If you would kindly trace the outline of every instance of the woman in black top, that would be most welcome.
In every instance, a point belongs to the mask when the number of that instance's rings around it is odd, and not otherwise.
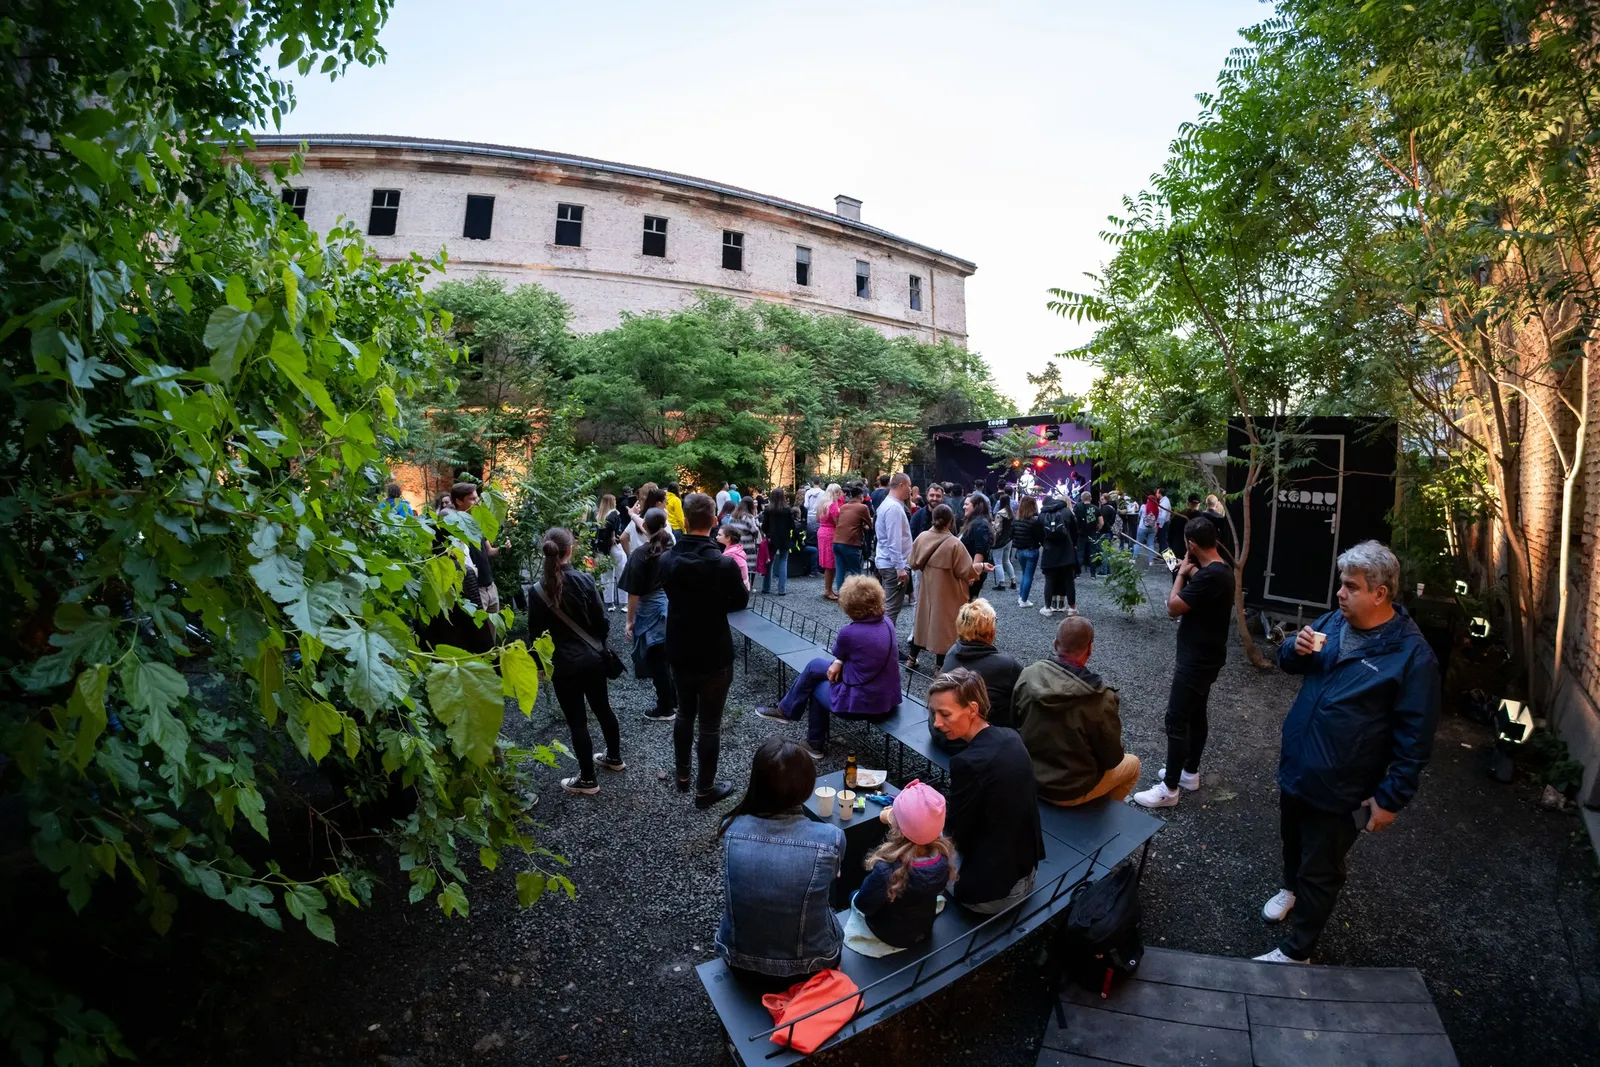
[[[1038,514],[1037,500],[1031,496],[1024,496],[1019,502],[1012,528],[1013,545],[1020,574],[1018,607],[1033,607],[1030,597],[1039,559],[1043,536],[1042,526]]]
[[[1013,546],[1013,518],[1009,496],[1006,492],[1002,491],[995,503],[995,509],[992,521],[994,529],[993,549],[995,556],[993,561],[996,565],[996,589],[1006,589],[1009,581],[1010,588],[1016,589],[1018,585],[1015,550]]]
[[[761,533],[768,543],[770,555],[762,581],[762,595],[770,593],[774,572],[777,577],[777,596],[786,596],[788,573],[788,560],[794,523],[793,515],[788,506],[784,490],[780,487],[773,489],[769,504],[762,513],[760,523]]]
[[[600,649],[592,646],[571,627],[577,626],[603,647],[610,626],[593,579],[570,566],[575,542],[572,533],[558,526],[546,532],[542,545],[544,573],[530,600],[529,629],[532,635],[548,631],[554,642],[552,681],[556,697],[570,728],[581,774],[563,779],[560,784],[567,792],[591,795],[599,791],[595,773],[596,762],[615,772],[626,767],[620,755],[620,727],[609,703],[608,682]],[[606,744],[606,755],[596,760],[585,710],[585,700],[601,727]],[[558,605],[568,621],[561,620],[551,606]]]
[[[626,635],[632,643],[632,657],[637,678],[651,677],[655,688],[657,705],[643,716],[650,721],[670,722],[675,720],[677,701],[666,652],[665,639],[667,602],[661,579],[661,558],[673,542],[664,509],[654,508],[645,513],[643,523],[648,540],[633,549],[618,585],[628,597]]]
[[[1070,615],[1076,615],[1076,592],[1073,571],[1077,560],[1075,518],[1068,501],[1053,496],[1046,504],[1041,519],[1043,538],[1040,565],[1045,574],[1047,603],[1039,612],[1048,617],[1058,610],[1064,610]]]
[[[989,518],[990,506],[987,497],[980,492],[975,492],[967,497],[964,510],[965,519],[959,539],[971,555],[975,565],[993,562],[993,529]],[[988,574],[984,571],[969,586],[969,600],[977,598],[980,594]]]

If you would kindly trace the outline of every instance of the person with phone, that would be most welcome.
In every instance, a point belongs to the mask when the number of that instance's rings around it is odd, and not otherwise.
[[[1347,549],[1337,560],[1340,577],[1337,608],[1285,640],[1278,653],[1280,668],[1305,680],[1283,723],[1278,776],[1284,868],[1283,886],[1262,908],[1263,919],[1274,922],[1289,920],[1289,931],[1275,949],[1255,959],[1283,963],[1307,963],[1345,882],[1345,856],[1363,831],[1382,832],[1414,796],[1430,755],[1441,698],[1439,662],[1417,625],[1394,599],[1400,587],[1400,564],[1391,549],[1374,540]]]

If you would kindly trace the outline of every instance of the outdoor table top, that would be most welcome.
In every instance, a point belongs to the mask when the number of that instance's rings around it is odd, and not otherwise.
[[[864,824],[879,825],[878,816],[883,807],[868,800],[864,810],[856,812],[850,820],[840,819],[840,807],[836,801],[831,817],[823,818],[820,814],[814,790],[804,805],[805,812],[811,819],[837,826],[848,833],[852,829]],[[844,770],[817,777],[816,787],[828,786],[838,790],[843,790]],[[897,796],[901,790],[890,783],[886,782],[874,790],[857,790],[863,796],[877,791],[892,797]]]

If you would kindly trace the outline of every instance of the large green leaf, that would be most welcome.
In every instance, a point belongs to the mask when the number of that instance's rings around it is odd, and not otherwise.
[[[76,733],[71,754],[72,763],[81,771],[95,755],[96,743],[105,730],[108,720],[104,699],[109,672],[108,666],[101,664],[84,670],[76,680],[68,704],[68,711],[76,721]]]
[[[121,675],[126,699],[135,708],[142,711],[170,710],[189,694],[189,684],[180,673],[166,663],[134,660],[124,667]]]
[[[164,707],[155,707],[146,716],[138,731],[138,737],[141,744],[156,744],[172,762],[180,765],[187,762],[190,739],[187,727]]]
[[[240,357],[251,349],[264,324],[260,316],[253,310],[242,310],[227,303],[213,310],[204,332],[203,343],[212,350],[211,369],[225,382],[230,380],[237,370]]]
[[[329,647],[342,650],[349,665],[344,682],[345,692],[357,707],[370,713],[390,705],[405,695],[405,686],[400,674],[391,661],[399,657],[399,652],[391,642],[379,632],[352,623],[340,628],[326,628],[321,633],[322,639]]]
[[[519,640],[509,644],[502,649],[500,665],[503,681],[503,695],[516,699],[520,711],[526,716],[530,716],[537,700],[539,681],[538,668],[523,642]]]
[[[460,756],[480,766],[490,761],[504,717],[504,700],[500,678],[492,666],[480,660],[453,660],[432,664],[425,681],[430,703],[435,714],[446,726],[453,750]]]

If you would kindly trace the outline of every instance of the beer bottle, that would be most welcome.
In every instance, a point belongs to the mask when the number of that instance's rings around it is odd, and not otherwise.
[[[856,754],[852,751],[848,753],[844,774],[844,788],[854,791],[857,787],[858,767]]]

